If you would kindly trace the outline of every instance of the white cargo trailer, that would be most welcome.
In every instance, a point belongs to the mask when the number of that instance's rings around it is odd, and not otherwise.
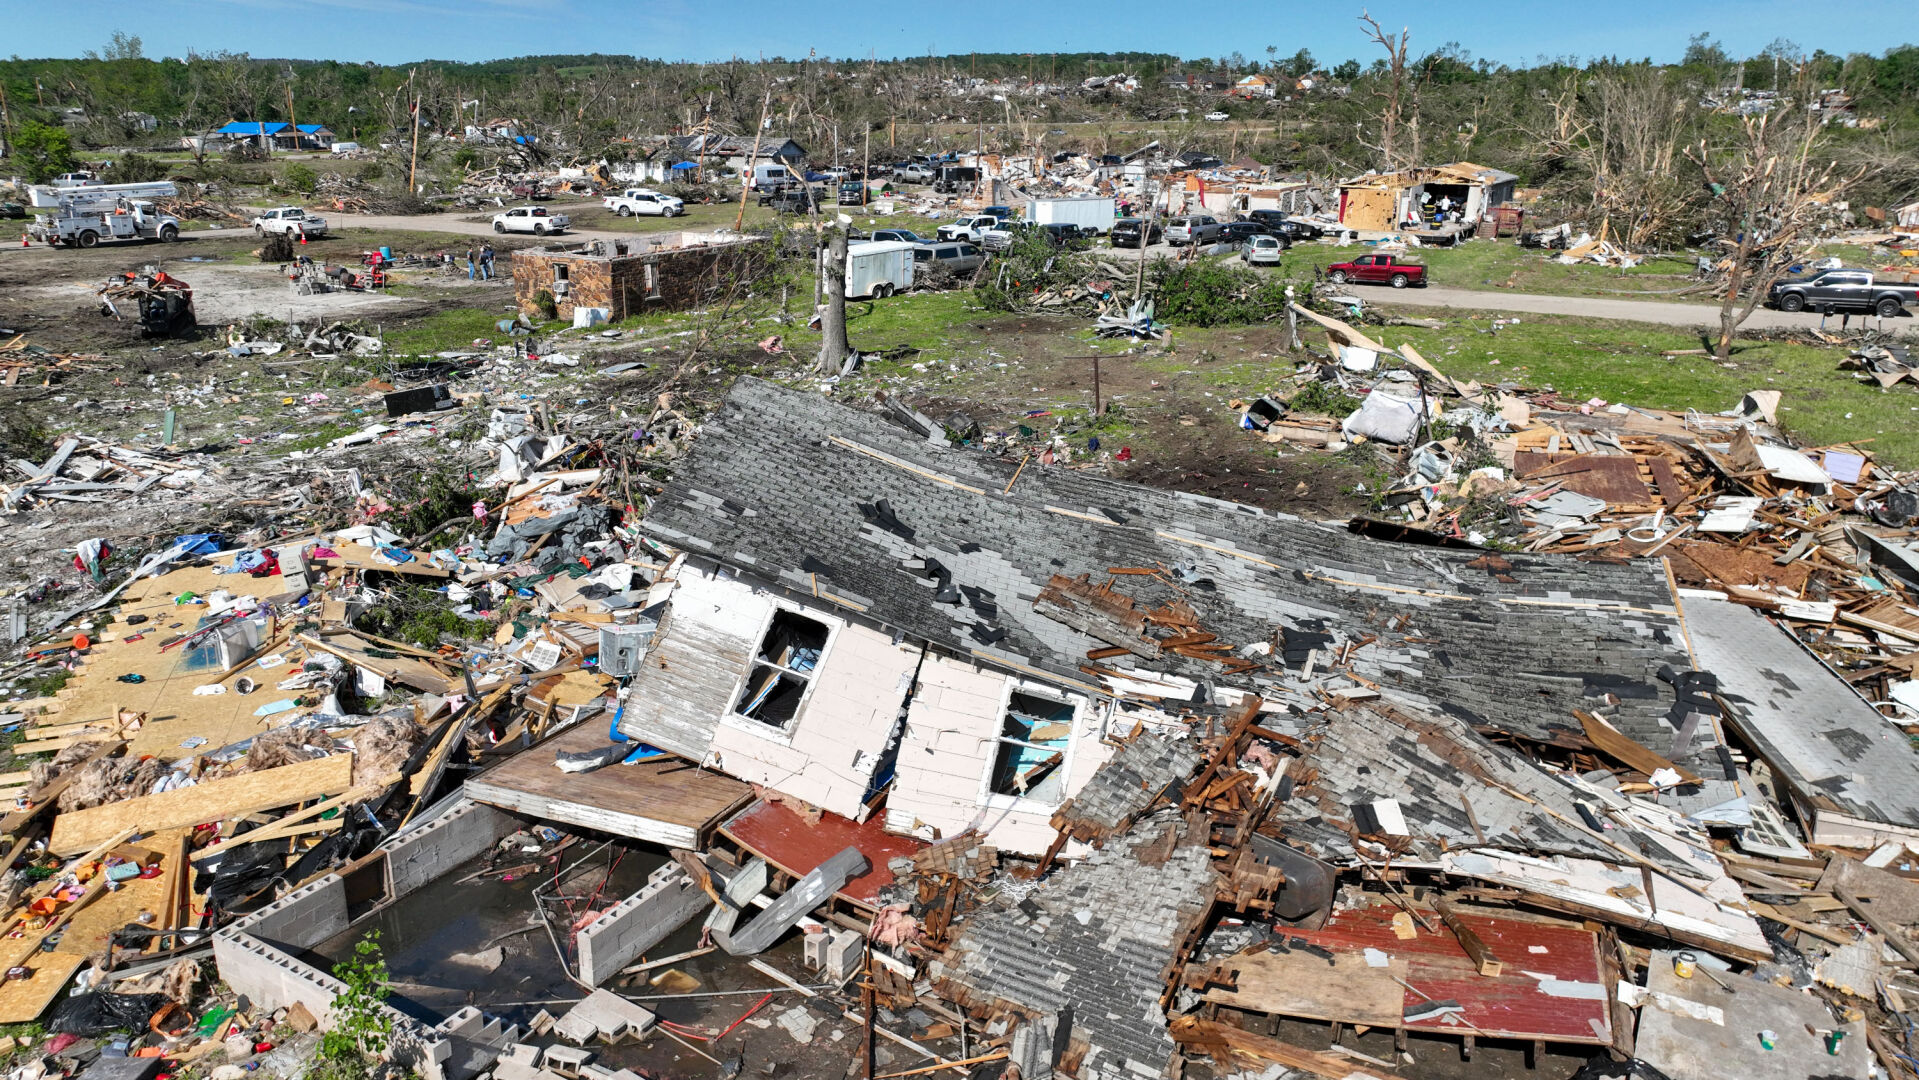
[[[1039,224],[1073,224],[1085,231],[1102,235],[1110,231],[1115,220],[1116,200],[1110,197],[1073,197],[1069,198],[1036,198],[1027,200],[1025,208],[1025,220]]]
[[[867,241],[848,245],[846,295],[850,298],[875,298],[888,296],[911,289],[914,278],[914,244],[903,241]]]

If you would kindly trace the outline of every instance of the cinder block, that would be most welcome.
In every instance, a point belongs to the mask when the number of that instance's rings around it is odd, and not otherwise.
[[[619,903],[577,934],[582,979],[591,985],[600,985],[637,957],[658,944],[709,905],[711,900],[681,866],[671,862],[656,869],[641,890]]]

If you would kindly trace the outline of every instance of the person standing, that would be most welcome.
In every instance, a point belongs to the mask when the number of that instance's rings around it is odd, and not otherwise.
[[[466,252],[466,259],[469,276],[470,281],[475,280],[477,276],[476,261],[477,263],[475,249],[469,248]]]
[[[495,255],[494,250],[489,242],[481,249],[481,263],[480,267],[482,280],[492,280]]]

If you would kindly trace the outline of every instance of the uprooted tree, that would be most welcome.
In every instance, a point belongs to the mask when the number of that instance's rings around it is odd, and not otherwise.
[[[1736,330],[1750,317],[1785,271],[1804,257],[1812,229],[1840,195],[1865,175],[1864,167],[1845,172],[1835,163],[1816,160],[1821,128],[1796,109],[1743,119],[1730,142],[1717,147],[1703,139],[1685,153],[1701,170],[1729,238],[1727,270],[1721,298],[1719,335],[1713,349],[1716,360],[1727,362]]]

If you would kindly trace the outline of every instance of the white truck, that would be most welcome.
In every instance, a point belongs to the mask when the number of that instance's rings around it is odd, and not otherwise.
[[[158,211],[150,200],[176,196],[178,190],[170,180],[145,183],[72,187],[38,185],[28,188],[29,203],[37,211],[34,225],[28,228],[28,235],[42,243],[90,248],[105,239],[151,239],[172,243],[181,231],[178,219]]]
[[[1052,224],[1073,224],[1084,233],[1102,235],[1110,231],[1116,217],[1116,200],[1110,197],[1073,197],[1069,198],[1036,198],[1027,200],[1025,208],[1024,220],[1043,225]]]
[[[943,241],[954,241],[961,240],[982,243],[985,233],[998,227],[1002,223],[999,217],[989,214],[975,214],[962,216],[956,221],[939,226],[936,232],[936,239]]]
[[[263,237],[269,234],[280,233],[295,236],[321,237],[328,231],[328,224],[325,219],[294,206],[285,206],[269,210],[253,218],[251,223],[256,234]]]
[[[869,241],[849,244],[847,251],[846,294],[848,298],[884,298],[912,288],[914,282],[915,252],[919,246],[905,241]],[[828,249],[821,248],[822,260]]]
[[[622,217],[641,215],[672,217],[685,213],[684,203],[682,199],[650,189],[640,188],[629,188],[617,194],[610,194],[603,198],[603,206]]]

